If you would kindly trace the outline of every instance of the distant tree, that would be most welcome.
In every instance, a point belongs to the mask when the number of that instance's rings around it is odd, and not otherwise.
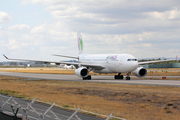
[[[39,61],[35,62],[35,64],[44,64],[44,62],[37,62]]]
[[[10,62],[10,65],[15,66],[18,64],[15,62]]]
[[[19,65],[23,65],[22,61],[21,63],[20,61]]]
[[[3,65],[3,63],[0,63],[0,65]]]

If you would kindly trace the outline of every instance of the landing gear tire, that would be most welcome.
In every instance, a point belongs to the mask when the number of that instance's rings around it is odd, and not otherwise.
[[[128,76],[127,75],[126,80],[130,80],[130,77]]]
[[[91,80],[91,75],[86,76],[88,77],[83,77],[83,80]]]
[[[120,72],[119,74],[114,76],[114,79],[123,79],[123,75],[120,75]]]
[[[91,75],[90,75],[86,78],[89,80],[91,80]]]

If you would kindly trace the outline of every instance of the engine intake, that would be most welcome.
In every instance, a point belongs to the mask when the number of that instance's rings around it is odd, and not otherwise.
[[[142,67],[138,67],[134,72],[133,70],[133,74],[137,76],[138,77],[145,77],[147,74],[147,70],[146,69]]]
[[[89,72],[87,68],[85,67],[81,67],[77,69],[76,68],[75,73],[76,75],[83,78],[87,77],[89,74]]]

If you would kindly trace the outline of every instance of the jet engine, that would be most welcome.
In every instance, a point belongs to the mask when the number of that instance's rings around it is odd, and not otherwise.
[[[81,67],[75,70],[75,74],[80,77],[85,78],[88,76],[89,76],[89,72],[87,68],[85,67]]]
[[[137,76],[138,77],[145,77],[147,74],[147,70],[146,69],[142,67],[138,67],[134,72],[133,70],[133,74]]]

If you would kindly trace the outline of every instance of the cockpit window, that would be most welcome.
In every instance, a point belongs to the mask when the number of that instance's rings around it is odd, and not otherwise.
[[[137,59],[129,59],[126,61],[137,61]]]

